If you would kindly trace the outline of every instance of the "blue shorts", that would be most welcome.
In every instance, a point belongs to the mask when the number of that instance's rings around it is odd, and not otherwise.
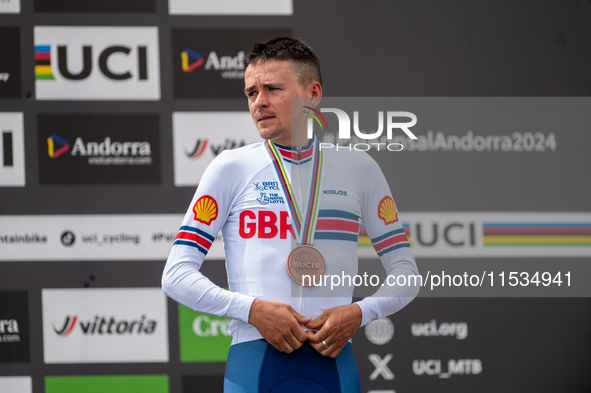
[[[277,350],[263,339],[232,345],[229,351],[224,380],[224,393],[360,393],[360,383],[358,370],[351,343],[347,343],[336,358],[325,357],[320,354],[305,341],[302,347],[289,354]]]

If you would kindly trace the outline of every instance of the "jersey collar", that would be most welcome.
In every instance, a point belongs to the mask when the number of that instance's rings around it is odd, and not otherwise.
[[[299,156],[299,160],[298,158],[297,147],[288,147],[280,145],[276,143],[274,144],[284,161],[289,164],[301,165],[311,161],[312,158],[313,148],[316,138],[315,134],[307,146],[301,148]]]

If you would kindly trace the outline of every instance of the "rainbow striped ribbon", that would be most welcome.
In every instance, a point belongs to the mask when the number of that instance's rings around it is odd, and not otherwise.
[[[313,243],[320,197],[320,193],[323,161],[323,155],[320,149],[318,140],[315,138],[312,155],[313,169],[309,198],[308,207],[304,214],[299,209],[292,186],[289,179],[281,157],[273,142],[265,141],[265,146],[270,157],[279,180],[288,205],[292,228],[294,229],[299,244],[305,244],[312,245]]]

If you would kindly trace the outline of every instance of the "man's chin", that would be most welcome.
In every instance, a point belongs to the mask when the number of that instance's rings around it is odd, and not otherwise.
[[[262,139],[268,140],[272,140],[271,141],[275,139],[279,136],[280,133],[276,132],[273,130],[264,129],[262,130],[259,129],[259,133]]]

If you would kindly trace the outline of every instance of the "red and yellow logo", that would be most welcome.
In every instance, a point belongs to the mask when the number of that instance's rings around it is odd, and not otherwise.
[[[194,214],[194,219],[199,222],[208,225],[217,218],[218,214],[218,206],[216,200],[212,197],[208,195],[204,195],[197,200],[193,208]]]
[[[396,207],[393,200],[390,196],[385,196],[380,202],[378,208],[378,217],[384,221],[385,225],[393,224],[398,220],[398,216]]]

